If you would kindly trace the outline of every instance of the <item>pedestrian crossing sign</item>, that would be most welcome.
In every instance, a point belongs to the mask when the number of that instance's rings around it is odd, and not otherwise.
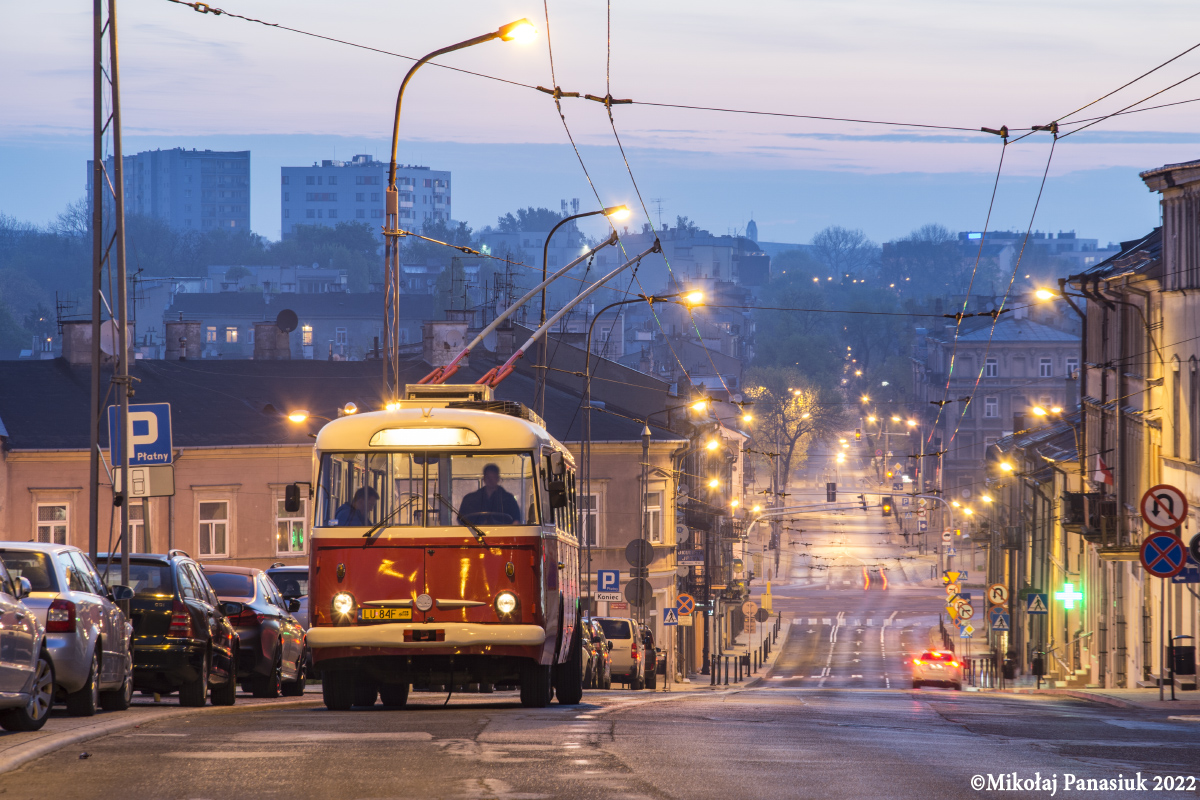
[[[1047,603],[1047,595],[1044,593],[1032,593],[1027,596],[1026,610],[1028,614],[1048,614]]]
[[[992,631],[997,632],[1007,632],[1011,630],[1010,619],[1009,615],[1005,612],[1002,606],[993,606],[989,612],[989,620]]]
[[[678,625],[678,615],[676,609],[668,607],[663,609],[663,626]]]

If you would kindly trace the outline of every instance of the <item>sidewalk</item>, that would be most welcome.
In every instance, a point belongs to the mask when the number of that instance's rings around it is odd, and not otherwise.
[[[1012,694],[1062,696],[1086,700],[1120,708],[1132,708],[1161,711],[1196,717],[1196,721],[1200,721],[1200,695],[1195,691],[1182,692],[1176,689],[1176,701],[1170,701],[1170,687],[1166,687],[1164,694],[1165,700],[1159,701],[1159,690],[1155,688],[1121,689],[1097,689],[1037,688],[1018,687],[1004,690],[981,690]]]
[[[767,677],[783,648],[786,642],[791,623],[788,617],[782,617],[778,638],[771,644],[771,651],[764,663],[760,664],[757,672],[753,672],[748,676],[743,673],[741,682],[735,682],[734,677],[736,673],[732,660],[735,655],[744,655],[757,647],[758,634],[754,635],[752,648],[748,648],[745,640],[747,634],[740,634],[735,641],[739,644],[736,649],[727,650],[722,654],[730,659],[728,687],[724,682],[724,671],[719,674],[721,681],[718,685],[711,685],[711,676],[695,673],[688,676],[690,683],[673,683],[669,692],[667,692],[664,681],[660,683],[661,688],[657,689],[655,693],[676,693],[725,691],[757,687]],[[769,632],[774,626],[773,620],[763,624]]]
[[[25,733],[0,733],[0,774],[10,771],[32,760],[65,747],[169,717],[193,714],[223,714],[256,711],[265,707],[282,708],[321,705],[321,686],[317,684],[307,687],[304,698],[258,699],[239,694],[235,705],[218,707],[209,705],[201,708],[180,707],[174,697],[169,697],[157,703],[147,696],[135,695],[133,704],[129,710],[121,712],[101,712],[92,717],[69,717],[61,706],[56,706],[46,724],[40,731]]]

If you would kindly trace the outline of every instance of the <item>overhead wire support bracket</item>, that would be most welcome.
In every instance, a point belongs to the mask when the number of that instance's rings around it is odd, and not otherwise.
[[[997,135],[1005,139],[1009,138],[1009,129],[1007,125],[1003,125],[998,129],[993,129],[981,126],[980,131]]]
[[[535,86],[535,90],[551,95],[556,101],[564,97],[573,98],[578,98],[581,96],[579,92],[565,92],[561,90],[561,87],[556,86],[552,89],[540,86]]]
[[[589,94],[585,94],[583,98],[604,104],[609,109],[612,105],[621,104],[631,104],[635,101],[631,99],[621,99],[613,98],[611,94],[607,94],[602,97]]]

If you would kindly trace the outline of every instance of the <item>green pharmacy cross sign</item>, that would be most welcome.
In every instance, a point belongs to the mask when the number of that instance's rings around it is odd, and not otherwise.
[[[1084,596],[1081,592],[1076,591],[1072,583],[1064,583],[1063,590],[1055,594],[1055,598],[1063,602],[1064,608],[1069,609],[1074,609],[1076,601],[1081,601]]]

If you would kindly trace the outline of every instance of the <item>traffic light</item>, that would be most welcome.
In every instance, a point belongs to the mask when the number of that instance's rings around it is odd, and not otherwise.
[[[866,503],[864,495],[860,494],[858,497],[862,506],[862,510],[866,511],[867,509]]]
[[[889,480],[893,477],[893,472],[889,470],[889,471],[886,472],[886,476]]]
[[[890,495],[883,498],[882,505],[882,516],[887,517],[892,516],[892,507],[893,499]]]
[[[855,432],[855,439],[856,441],[861,440],[861,429],[856,427]]]
[[[827,482],[826,486],[827,492],[827,502],[836,502],[836,482]]]

